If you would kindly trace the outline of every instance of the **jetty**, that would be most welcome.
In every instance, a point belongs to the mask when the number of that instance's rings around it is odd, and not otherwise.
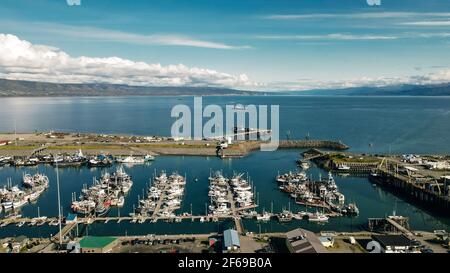
[[[81,149],[88,156],[96,156],[100,154],[115,156],[128,156],[133,153],[140,155],[186,155],[209,156],[220,156],[224,158],[245,156],[252,152],[260,150],[261,144],[267,143],[261,136],[272,134],[271,130],[244,128],[227,135],[208,139],[178,139],[167,136],[145,136],[123,135],[113,135],[86,133],[64,133],[52,132],[24,133],[16,135],[19,140],[16,144],[8,144],[0,148],[0,156],[8,156],[25,159],[53,154],[72,154]],[[300,139],[298,140],[280,140],[277,148],[286,149],[301,149],[312,148],[343,151],[350,148],[340,141],[326,140]],[[15,135],[5,134],[0,137],[11,141]],[[226,141],[227,145],[221,149],[217,149],[221,141]]]

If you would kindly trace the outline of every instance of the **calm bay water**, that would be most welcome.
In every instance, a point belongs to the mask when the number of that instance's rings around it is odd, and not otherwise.
[[[228,104],[280,105],[280,138],[286,138],[286,132],[290,131],[292,138],[304,138],[309,132],[310,138],[340,140],[352,147],[352,151],[367,152],[419,153],[450,153],[450,97],[347,97],[267,96],[229,96],[225,97],[203,97],[203,104],[217,104],[222,106]],[[16,121],[18,131],[26,132],[55,130],[57,131],[119,133],[145,135],[170,135],[171,126],[175,119],[170,117],[172,106],[179,104],[193,105],[193,97],[97,97],[95,98],[0,98],[0,131],[14,131],[14,125]]]
[[[450,153],[450,98],[380,97],[206,97],[203,104],[280,104],[280,125],[283,139],[285,131],[290,130],[292,137],[302,138],[308,133],[313,138],[341,140],[352,147],[353,152],[387,152],[390,148],[393,153]],[[178,104],[192,104],[193,99],[189,97],[176,98],[168,97],[132,97],[128,98],[14,98],[0,99],[0,131],[13,131],[15,119],[18,131],[32,131],[59,130],[80,132],[123,133],[146,135],[168,135],[173,121],[170,117],[171,106]],[[276,152],[256,152],[244,158],[223,160],[213,157],[160,156],[153,164],[126,167],[126,171],[131,174],[135,183],[126,198],[125,207],[120,210],[112,210],[109,215],[125,215],[132,211],[155,170],[177,171],[189,178],[181,212],[190,212],[191,203],[194,214],[204,214],[208,196],[208,178],[210,170],[220,170],[229,175],[235,172],[248,172],[259,194],[260,204],[259,211],[270,210],[272,201],[275,213],[290,205],[293,211],[305,209],[293,203],[289,197],[278,190],[274,177],[280,172],[295,170],[295,162],[301,150],[281,150]],[[280,224],[275,221],[260,225],[262,231],[285,231],[299,226],[316,231],[321,230],[360,230],[369,217],[383,217],[394,213],[410,217],[411,228],[420,230],[449,229],[450,219],[440,218],[410,204],[377,187],[372,186],[364,177],[336,177],[337,184],[348,202],[357,202],[361,214],[354,218],[344,217],[333,219],[326,225],[311,224],[306,221],[294,221],[288,224]],[[159,223],[155,224],[147,223],[142,225],[127,223],[94,224],[87,229],[89,234],[117,235],[132,234],[207,233],[228,227],[232,223],[193,223],[188,221],[179,224]],[[51,181],[50,187],[36,203],[25,206],[21,211],[24,216],[37,217],[38,206],[42,215],[57,216],[55,171],[52,167],[43,165],[35,168],[0,167],[0,187],[10,176],[15,184],[20,184],[23,172],[42,172],[48,175]],[[71,192],[79,193],[84,183],[90,184],[93,177],[100,177],[102,169],[68,168],[60,171],[64,215],[70,210]],[[47,236],[56,233],[57,227],[21,227],[9,226],[0,229],[0,237],[18,235]],[[259,227],[257,222],[244,220],[244,228],[257,232]],[[313,168],[308,172],[315,177],[327,174],[317,168]]]

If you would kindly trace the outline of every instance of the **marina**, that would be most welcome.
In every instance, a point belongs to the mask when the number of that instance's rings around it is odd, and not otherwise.
[[[20,210],[20,208],[28,204],[35,202],[49,186],[49,182],[48,177],[42,174],[37,173],[33,176],[29,174],[23,174],[22,183],[24,188],[22,189],[17,185],[13,185],[12,179],[8,179],[6,183],[2,189],[0,189],[0,212],[9,213],[15,213]]]
[[[27,128],[25,122],[18,122],[20,131],[33,131],[37,129],[47,133],[19,134],[19,140],[14,141],[14,134],[4,134],[1,138],[11,142],[0,148],[0,185],[7,187],[9,178],[15,185],[23,179],[24,173],[47,175],[50,185],[34,203],[27,203],[21,207],[17,221],[0,228],[0,237],[24,234],[31,237],[47,237],[57,234],[56,219],[58,215],[55,168],[55,157],[60,162],[62,216],[66,217],[72,210],[72,201],[80,202],[80,194],[91,187],[94,178],[98,178],[97,188],[106,172],[113,175],[120,166],[132,179],[133,185],[127,193],[113,198],[105,215],[98,215],[89,207],[90,214],[79,214],[80,232],[100,235],[202,233],[232,226],[246,232],[284,232],[299,227],[314,231],[326,230],[347,231],[367,230],[367,218],[396,214],[408,217],[411,228],[418,230],[450,229],[448,218],[409,200],[374,182],[369,182],[369,172],[345,173],[359,166],[348,161],[331,170],[338,192],[344,196],[345,206],[356,205],[360,214],[348,215],[329,208],[320,195],[320,185],[332,193],[327,187],[329,169],[323,167],[314,157],[309,160],[299,159],[300,154],[314,148],[322,151],[355,154],[359,152],[384,153],[448,153],[443,143],[430,145],[424,138],[433,131],[422,132],[416,137],[422,141],[420,145],[387,145],[395,141],[390,136],[401,134],[406,130],[438,109],[445,111],[447,104],[432,100],[420,101],[420,105],[430,110],[418,116],[408,110],[419,102],[412,98],[405,102],[396,98],[395,108],[384,98],[369,98],[369,102],[356,98],[311,98],[297,99],[255,97],[260,103],[279,103],[285,106],[281,108],[281,134],[301,125],[289,117],[302,115],[302,129],[281,136],[280,149],[272,153],[258,152],[258,142],[233,143],[225,149],[225,157],[217,157],[216,149],[217,141],[180,140],[166,139],[153,135],[167,135],[166,129],[171,125],[157,119],[149,125],[137,120],[115,123],[105,129],[101,124],[110,124],[105,120],[94,123],[82,119],[75,123],[58,120],[54,123],[68,125],[66,132],[59,133],[36,122],[36,128]],[[351,120],[354,115],[347,114],[353,103],[372,110],[372,102],[381,103],[392,112],[399,107],[416,118],[401,119],[403,114],[393,114],[395,119],[402,120],[408,126],[392,127],[389,133],[372,128],[369,132]],[[127,101],[135,105],[131,110],[153,115],[158,103],[167,103],[163,111],[170,110],[170,105],[180,103],[177,99],[155,97],[151,102],[146,97],[138,101],[134,98],[91,99],[86,111],[100,117],[99,106],[104,104],[109,112],[116,101]],[[174,173],[180,174],[186,182],[178,201],[161,200],[162,189],[150,190],[162,169],[168,177]],[[298,195],[302,191],[282,192],[279,187],[289,185],[275,182],[277,174],[298,174],[299,182],[306,178],[305,183],[291,181],[291,185],[304,184],[313,195],[313,202]],[[336,112],[344,119],[358,128],[362,136],[377,135],[378,141],[356,137],[346,124],[331,130],[326,120]],[[214,170],[219,170],[227,183],[226,190],[212,198],[209,194]],[[230,179],[241,176],[252,188],[240,197],[230,183]],[[221,105],[231,100],[247,104],[255,98],[239,97],[207,97],[205,101]],[[312,119],[305,110],[316,106],[318,101],[327,108]],[[361,115],[370,123],[386,119],[363,111]],[[49,219],[29,226],[31,221],[18,219],[32,219],[38,216],[38,206],[41,214]],[[445,119],[435,113],[433,118],[441,131],[446,125]],[[32,103],[29,110],[39,116],[40,110],[32,107],[45,102],[44,98]],[[68,108],[61,108],[58,103],[51,111],[65,112]],[[56,99],[61,103],[68,102],[81,106],[78,101]],[[2,218],[8,221],[10,212],[1,211]],[[161,210],[154,214],[155,204],[160,203]],[[4,124],[6,132],[10,127],[9,117]],[[120,135],[123,130],[136,135]],[[106,191],[114,192],[112,182]],[[336,198],[332,203],[339,204],[339,194]],[[100,132],[98,133],[67,133],[71,132]],[[181,98],[188,103],[191,98]],[[166,209],[169,214],[159,214]],[[59,120],[65,115],[58,115]]]
[[[307,174],[304,171],[295,173],[290,172],[276,177],[280,190],[290,195],[296,203],[308,207],[320,208],[327,211],[332,216],[340,216],[347,215],[351,216],[358,215],[359,211],[356,204],[345,204],[345,196],[339,192],[333,176],[331,172],[328,173],[328,178],[326,179],[319,178],[316,182],[312,178],[308,178]]]
[[[43,148],[43,149],[29,151],[29,156],[21,155],[23,156],[1,156],[0,159],[1,166],[9,165],[16,167],[32,167],[41,164],[49,164],[54,166],[58,165],[59,168],[74,167],[82,167],[86,166],[94,168],[98,168],[111,167],[113,163],[130,164],[142,164],[151,162],[155,160],[155,156],[147,154],[142,156],[134,156],[130,155],[125,157],[121,156],[116,156],[101,154],[92,155],[88,156],[84,155],[80,148],[77,153],[73,154],[66,152],[54,154],[52,153],[45,153],[47,149]]]
[[[145,259],[143,264],[153,266],[152,259],[172,271],[276,271],[278,267],[303,268],[301,254],[430,253],[450,253],[450,80],[449,50],[450,0],[391,0],[329,1],[254,0],[234,1],[144,1],[90,1],[76,0],[56,1],[6,0],[0,9],[3,30],[0,35],[0,256],[17,254],[99,254],[116,253]],[[421,257],[405,264],[433,264],[431,255],[414,255]],[[117,263],[98,263],[104,272],[108,266],[117,267]],[[341,257],[333,268],[349,265]],[[316,267],[327,258],[317,261],[307,260]],[[404,271],[405,263],[397,262]]]
[[[174,219],[183,219],[176,216],[174,212],[180,209],[183,198],[185,185],[186,185],[186,178],[175,172],[168,176],[164,170],[158,175],[155,174],[150,187],[147,192],[147,198],[142,197],[139,201],[139,204],[136,210],[140,223],[144,223],[149,214],[154,222],[161,218],[176,220]],[[137,215],[132,212],[133,217]]]
[[[72,201],[71,208],[73,212],[86,216],[94,215],[97,216],[105,216],[109,211],[111,206],[123,207],[125,202],[125,196],[130,190],[133,184],[130,176],[124,171],[122,166],[118,166],[116,170],[112,175],[106,172],[101,177],[99,182],[95,177],[90,187],[84,184],[79,200],[75,200],[77,199],[75,194],[72,195]]]
[[[163,228],[166,222],[180,227],[174,229],[181,233],[184,227],[193,225],[197,228],[189,232],[198,233],[213,223],[215,228],[231,221],[234,226],[239,225],[246,231],[258,231],[260,227],[265,232],[281,232],[299,225],[312,230],[319,230],[325,228],[331,230],[363,230],[369,217],[391,214],[394,209],[398,214],[409,217],[411,226],[417,229],[433,230],[437,227],[446,229],[446,220],[434,217],[423,211],[419,214],[422,218],[417,218],[416,210],[389,193],[374,187],[364,178],[336,176],[335,182],[339,189],[351,203],[357,203],[360,213],[353,217],[329,217],[327,213],[322,216],[322,209],[298,204],[292,201],[292,197],[280,191],[273,180],[278,171],[272,171],[272,178],[267,177],[267,170],[258,168],[256,164],[249,168],[249,162],[265,160],[270,160],[270,154],[258,153],[251,157],[237,160],[229,159],[225,162],[220,158],[192,157],[161,157],[151,165],[136,165],[129,167],[122,167],[126,173],[133,177],[133,185],[125,197],[124,207],[111,207],[105,217],[93,214],[79,217],[80,225],[89,225],[89,234],[96,234],[96,230],[106,234],[146,234],[150,230],[157,234],[164,234],[168,230]],[[19,230],[26,228],[27,232],[38,233],[47,229],[48,223],[55,222],[57,212],[55,204],[55,187],[50,186],[47,198],[38,200],[37,205],[24,206],[21,210],[21,218],[0,229],[3,237],[13,223],[20,225]],[[162,208],[163,202],[160,202],[161,210],[155,211],[143,206],[152,192],[159,192],[151,189],[156,183],[148,183],[149,179],[164,178],[160,170],[169,170],[165,173],[167,180],[172,174],[187,172],[187,177],[177,175],[173,176],[185,181],[182,200],[178,206]],[[63,213],[64,217],[71,209],[67,203],[70,199],[70,192],[79,192],[86,187],[82,181],[88,181],[95,177],[101,177],[108,173],[113,173],[122,165],[117,165],[107,169],[91,170],[87,168],[62,168],[61,178],[63,194]],[[279,151],[287,158],[276,163],[273,167],[282,171],[295,168],[295,158],[299,151]],[[48,217],[43,226],[27,226],[31,219],[36,218],[38,205],[42,214]],[[52,166],[42,165],[38,167],[39,172],[47,172],[51,184],[54,183],[54,170]],[[23,177],[22,169],[7,167],[3,171],[3,175]],[[232,185],[247,191],[247,195],[255,197],[249,200],[237,199],[239,190],[232,191]],[[327,177],[328,173],[312,166],[308,171],[313,177]],[[209,193],[212,185],[223,185],[224,189],[221,194],[215,194],[213,200]],[[355,187],[373,194],[370,201],[364,200],[355,191]],[[373,205],[379,203],[378,198],[387,198],[393,201],[384,205]],[[256,189],[257,194],[246,184],[249,180]],[[226,202],[227,206],[215,206],[215,202]],[[149,189],[143,201],[142,189]],[[253,202],[253,206],[246,207],[245,201]],[[175,216],[162,211],[176,212]],[[246,176],[247,171],[252,178],[248,180]],[[154,199],[158,204],[160,200],[155,195]],[[220,175],[212,170],[222,170]],[[205,172],[204,165],[211,166]],[[236,207],[233,214],[232,203]],[[166,181],[167,190],[171,189]],[[194,171],[192,166],[199,166]]]

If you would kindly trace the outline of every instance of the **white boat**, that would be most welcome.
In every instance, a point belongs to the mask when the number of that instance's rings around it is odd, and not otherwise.
[[[11,201],[5,201],[7,202],[2,202],[1,205],[5,211],[13,208],[13,202]]]
[[[123,207],[124,205],[125,200],[123,196],[120,196],[118,200],[117,205],[119,207]]]
[[[147,162],[154,161],[155,159],[155,157],[151,155],[147,155],[144,157],[144,161]]]
[[[326,222],[329,220],[329,217],[324,214],[317,212],[314,214],[309,215],[308,221],[313,222],[317,222],[321,223]]]
[[[294,218],[298,220],[302,220],[308,217],[309,219],[309,216],[313,213],[310,213],[306,211],[301,211],[293,215]]]
[[[308,161],[302,160],[300,163],[300,167],[304,170],[306,170],[310,168],[310,165]]]
[[[47,176],[42,174],[38,173],[34,175],[26,174],[23,175],[23,180],[22,182],[25,187],[33,189],[43,190],[48,188],[49,186],[49,180]]]
[[[256,216],[256,220],[259,221],[265,222],[270,221],[270,220],[272,216],[270,213],[264,212],[263,214]]]
[[[138,158],[131,156],[127,156],[129,157],[122,158],[118,158],[117,161],[118,163],[131,164],[141,164],[145,163],[145,159],[143,158]]]
[[[338,170],[344,171],[347,171],[351,169],[350,167],[344,164],[340,164],[339,166],[338,164],[338,168],[337,166]]]

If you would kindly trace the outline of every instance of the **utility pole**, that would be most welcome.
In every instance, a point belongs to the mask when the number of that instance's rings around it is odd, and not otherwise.
[[[14,121],[14,128],[15,142],[15,146],[17,146],[17,123],[15,118]]]
[[[57,185],[58,207],[58,211],[59,229],[59,243],[61,247],[62,241],[62,225],[61,212],[61,208],[60,191],[60,187],[59,174],[58,165],[58,161],[56,159],[56,167]]]

